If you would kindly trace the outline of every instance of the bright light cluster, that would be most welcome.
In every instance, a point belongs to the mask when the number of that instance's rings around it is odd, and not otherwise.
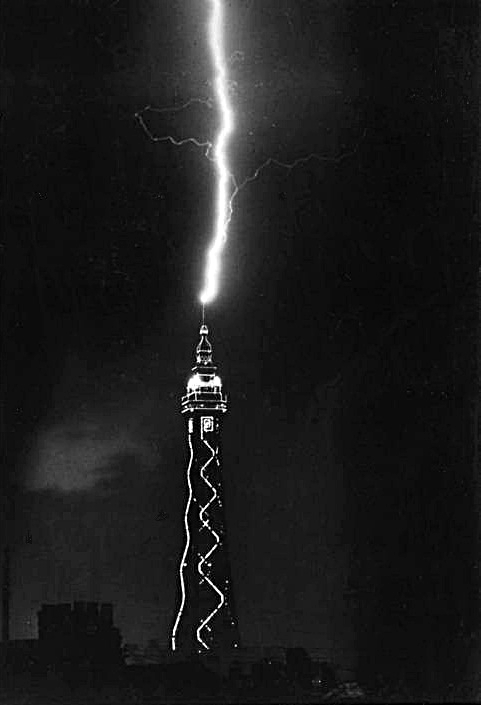
[[[222,384],[220,377],[216,375],[204,381],[197,372],[188,380],[187,387],[188,391],[195,391],[202,388],[220,388]]]
[[[218,291],[221,263],[220,258],[227,236],[227,231],[232,213],[231,204],[232,176],[229,168],[227,151],[229,139],[234,129],[233,111],[229,99],[227,69],[227,62],[225,56],[223,31],[224,25],[222,0],[210,0],[212,8],[208,31],[209,41],[215,73],[214,84],[216,101],[220,114],[220,127],[213,147],[212,154],[217,176],[215,219],[213,240],[208,251],[205,273],[204,287],[199,298],[203,304],[211,303]]]

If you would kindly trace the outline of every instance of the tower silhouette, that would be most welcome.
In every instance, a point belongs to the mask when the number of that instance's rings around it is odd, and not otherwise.
[[[239,630],[234,606],[225,521],[220,442],[223,417],[227,410],[227,398],[223,391],[221,380],[213,363],[212,347],[208,339],[208,327],[203,323],[200,329],[200,341],[196,349],[196,364],[192,369],[193,374],[188,381],[186,393],[182,398],[181,411],[186,420],[189,455],[187,470],[187,498],[184,515],[185,543],[179,566],[180,595],[172,632],[171,649],[187,657],[200,654],[210,655],[225,653],[239,647]]]

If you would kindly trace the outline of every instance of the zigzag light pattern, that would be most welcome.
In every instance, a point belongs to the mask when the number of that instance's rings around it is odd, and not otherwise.
[[[203,442],[211,452],[211,456],[203,466],[199,474],[203,480],[212,491],[212,495],[208,502],[200,510],[199,517],[202,523],[202,527],[207,529],[215,539],[215,543],[205,555],[200,557],[198,568],[199,575],[204,579],[217,594],[219,598],[219,602],[211,612],[201,623],[197,629],[197,638],[199,642],[205,649],[209,649],[208,644],[202,639],[202,631],[206,628],[210,630],[209,623],[224,604],[225,598],[222,592],[212,581],[208,575],[204,572],[203,567],[220,544],[220,537],[210,525],[208,519],[204,516],[208,509],[218,496],[214,487],[209,481],[205,474],[206,469],[216,456],[215,450],[212,447],[203,437]]]

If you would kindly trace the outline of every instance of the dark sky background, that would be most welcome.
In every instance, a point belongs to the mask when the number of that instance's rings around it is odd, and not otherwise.
[[[476,2],[359,2],[320,0],[226,1],[227,40],[237,127],[231,150],[234,172],[241,182],[270,156],[287,163],[315,152],[320,157],[291,170],[270,166],[239,194],[224,258],[220,296],[207,312],[214,348],[232,402],[224,433],[226,499],[237,603],[243,643],[303,645],[340,661],[353,658],[388,669],[407,656],[423,675],[462,671],[474,618],[475,530],[473,470],[474,278],[476,111]],[[35,612],[41,602],[98,599],[115,602],[117,619],[126,641],[168,640],[176,595],[176,568],[182,545],[185,443],[179,400],[191,365],[199,321],[198,296],[212,223],[213,169],[200,148],[151,141],[134,116],[140,110],[153,135],[213,139],[216,111],[199,101],[180,111],[162,110],[212,96],[211,69],[205,39],[208,2],[19,0],[3,7],[2,106],[3,199],[2,356],[4,538],[14,547],[12,631],[15,638],[35,634]]]

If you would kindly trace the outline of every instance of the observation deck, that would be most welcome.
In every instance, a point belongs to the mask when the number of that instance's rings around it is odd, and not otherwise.
[[[219,411],[223,413],[227,412],[227,397],[219,387],[217,391],[215,388],[213,390],[208,392],[204,391],[192,391],[182,397],[181,408],[181,413],[191,412],[200,410],[203,411]]]

